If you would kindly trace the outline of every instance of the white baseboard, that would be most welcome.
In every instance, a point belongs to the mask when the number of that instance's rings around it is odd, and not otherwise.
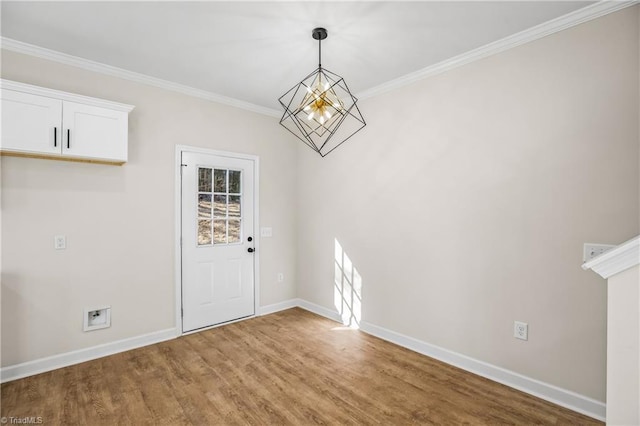
[[[578,394],[469,357],[401,334],[367,322],[362,320],[360,327],[362,331],[390,342],[481,376],[602,421],[606,419],[606,407],[605,403]],[[0,383],[6,382],[133,349],[172,339],[180,335],[177,329],[173,328],[147,334],[23,363],[5,367],[0,369]],[[339,312],[299,298],[284,301],[259,308],[258,315],[265,315],[292,308],[298,307],[337,322],[342,322]]]
[[[367,322],[363,320],[360,324],[360,330],[364,332],[419,353],[439,360],[462,369],[540,398],[553,403],[605,422],[607,404],[576,393],[520,374],[416,339]],[[302,299],[295,299],[284,302],[281,310],[296,306],[334,321],[343,322],[338,312]]]
[[[178,329],[172,328],[164,330],[113,342],[51,356],[35,360],[0,368],[0,383],[3,383],[61,368],[110,355],[172,339],[188,333],[180,333]],[[284,301],[259,308],[257,315],[261,316],[300,306],[299,298]],[[319,311],[307,309],[320,315],[325,316]],[[308,303],[321,309],[325,309],[318,306]]]
[[[52,356],[5,367],[0,369],[0,382],[2,383],[53,370],[91,360],[164,341],[172,339],[177,336],[177,330],[172,328],[100,345]]]
[[[176,327],[143,335],[78,350],[68,352],[22,363],[0,368],[0,383],[3,383],[46,372],[110,355],[172,339],[182,335]],[[258,308],[257,315],[261,316],[292,308],[299,307],[332,320],[340,322],[341,318],[337,312],[301,299],[291,299]]]
[[[469,357],[395,332],[367,322],[363,321],[359,324],[361,331],[398,345],[457,367],[548,401],[605,422],[606,412],[606,404],[588,397],[522,375]]]
[[[333,310],[327,308],[307,301],[303,299],[296,299],[297,303],[297,306],[301,308],[334,321],[342,323],[342,319],[340,315],[337,311]]]
[[[261,316],[270,314],[289,309],[299,306],[298,301],[300,299],[290,299],[284,301],[273,304],[268,305],[259,307],[257,314],[257,316]]]

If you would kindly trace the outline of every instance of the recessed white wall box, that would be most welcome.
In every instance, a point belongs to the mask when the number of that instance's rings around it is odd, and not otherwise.
[[[604,253],[612,248],[617,247],[614,245],[586,243],[585,242],[583,252],[583,262],[586,262]]]
[[[91,331],[104,328],[110,327],[111,323],[111,310],[110,306],[103,306],[105,307],[89,308],[84,308],[84,320],[83,331]]]
[[[528,340],[528,324],[523,322],[518,321],[514,321],[514,337],[523,340]]]

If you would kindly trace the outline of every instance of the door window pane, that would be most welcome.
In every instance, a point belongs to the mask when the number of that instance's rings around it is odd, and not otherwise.
[[[198,219],[211,219],[212,215],[212,211],[211,196],[210,194],[199,194],[198,199]]]
[[[212,226],[211,220],[198,220],[198,245],[208,245],[212,243],[211,238],[211,224]]]
[[[229,217],[239,217],[241,216],[240,205],[241,201],[239,196],[234,195],[230,195],[229,197],[228,212]]]
[[[222,244],[227,242],[226,229],[227,231],[226,220],[214,220],[214,244]]]
[[[214,216],[217,218],[225,218],[227,214],[227,195],[214,195]]]
[[[241,192],[241,171],[239,171],[229,170],[229,191],[227,192],[237,194]]]
[[[198,180],[199,192],[211,192],[212,184],[212,168],[198,168]]]
[[[226,183],[226,178],[227,170],[223,169],[215,169],[214,178],[214,191],[217,192],[222,192],[226,193],[227,192]]]
[[[240,220],[229,220],[228,223],[228,242],[231,243],[236,243],[241,241],[241,233]]]

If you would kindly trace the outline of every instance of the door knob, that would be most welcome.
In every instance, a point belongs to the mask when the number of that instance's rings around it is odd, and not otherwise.
[[[248,250],[246,250],[250,253],[252,253],[256,250],[253,248],[248,248]]]
[[[247,241],[251,242],[253,239],[251,236],[247,238]]]

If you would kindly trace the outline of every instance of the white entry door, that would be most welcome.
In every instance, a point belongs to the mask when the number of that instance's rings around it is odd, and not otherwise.
[[[189,331],[254,315],[254,248],[254,180],[255,162],[250,159],[182,151],[182,286],[183,332]]]

